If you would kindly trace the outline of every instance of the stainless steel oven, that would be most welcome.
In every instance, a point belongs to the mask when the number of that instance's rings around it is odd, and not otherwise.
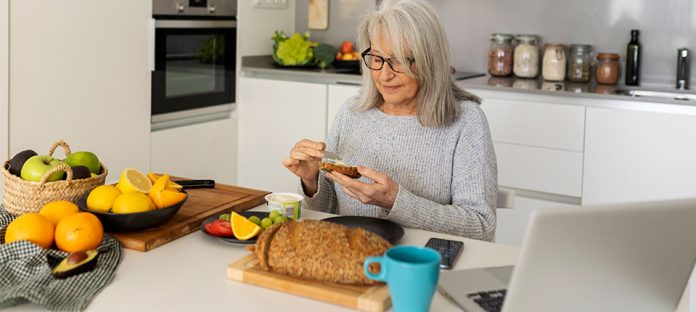
[[[153,0],[154,36],[154,49],[152,75],[151,120],[153,130],[184,124],[229,117],[235,101],[237,25],[236,16],[237,0]]]

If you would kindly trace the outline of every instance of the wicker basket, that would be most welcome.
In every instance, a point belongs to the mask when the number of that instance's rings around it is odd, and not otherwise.
[[[7,211],[13,214],[18,215],[33,212],[38,212],[46,203],[57,200],[68,200],[74,202],[85,193],[101,185],[104,185],[108,171],[104,164],[100,162],[101,168],[99,175],[83,179],[73,179],[73,173],[71,168],[66,164],[62,164],[51,169],[45,173],[40,182],[28,181],[12,174],[8,171],[9,161],[6,161],[3,166],[2,171],[4,179],[4,206]],[[71,154],[68,144],[61,140],[52,144],[47,155],[52,156],[57,147],[61,146],[65,152],[66,156]],[[67,173],[67,179],[49,182],[46,181],[50,175],[57,171],[63,171]]]

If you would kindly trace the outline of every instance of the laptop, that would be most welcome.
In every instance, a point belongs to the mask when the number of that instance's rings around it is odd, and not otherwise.
[[[675,311],[696,261],[696,199],[633,203],[552,210],[533,211],[516,266],[442,272],[438,290],[466,311],[502,311],[506,312],[525,311]]]

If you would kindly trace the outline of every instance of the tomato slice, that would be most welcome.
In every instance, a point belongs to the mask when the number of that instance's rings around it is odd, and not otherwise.
[[[220,237],[233,237],[234,235],[230,222],[225,220],[218,219],[204,225],[204,228],[206,232],[212,235]]]

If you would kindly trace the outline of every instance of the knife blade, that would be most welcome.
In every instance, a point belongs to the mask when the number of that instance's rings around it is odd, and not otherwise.
[[[336,164],[344,165],[345,164],[341,157],[337,154],[334,152],[328,151],[324,151],[324,156],[321,161],[322,162]]]
[[[176,183],[180,185],[185,189],[206,188],[214,188],[215,186],[215,181],[213,180],[182,180],[178,181],[173,181]]]

